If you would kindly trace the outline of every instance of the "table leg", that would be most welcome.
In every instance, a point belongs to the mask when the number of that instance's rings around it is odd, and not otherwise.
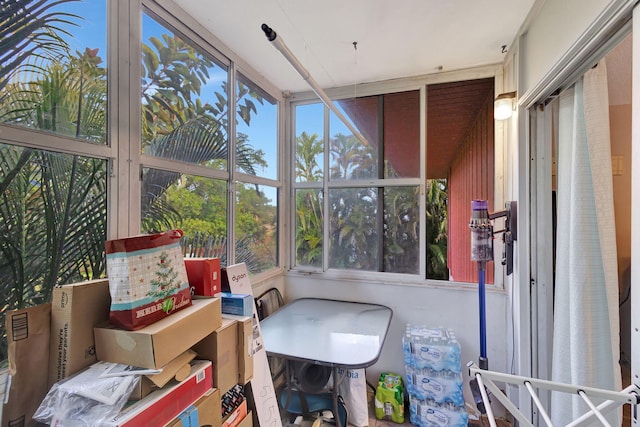
[[[342,420],[340,415],[339,404],[339,387],[341,383],[344,379],[347,373],[347,369],[343,367],[343,375],[339,375],[339,368],[334,366],[333,368],[333,388],[332,392],[333,406],[334,420],[336,424],[336,427],[348,427],[342,425]]]

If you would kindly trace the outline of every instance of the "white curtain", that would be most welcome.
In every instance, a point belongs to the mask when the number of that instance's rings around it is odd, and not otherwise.
[[[557,179],[557,241],[552,372],[552,381],[621,391],[621,373],[619,363],[619,329],[617,257],[613,200],[606,64],[602,61],[589,71],[572,88],[561,93],[559,101]],[[565,393],[552,392],[550,414],[555,425],[565,425],[590,409],[579,396]],[[608,418],[612,426],[620,426],[621,410],[609,414]]]

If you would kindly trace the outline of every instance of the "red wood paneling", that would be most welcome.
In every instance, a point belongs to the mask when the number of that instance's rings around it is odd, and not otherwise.
[[[477,262],[471,261],[469,220],[471,215],[471,202],[475,199],[489,200],[489,212],[493,212],[494,181],[494,156],[493,93],[484,103],[476,119],[469,129],[464,139],[464,143],[450,166],[448,183],[448,260],[451,280],[462,282],[477,282]],[[487,263],[486,283],[494,283],[494,268],[493,263]]]

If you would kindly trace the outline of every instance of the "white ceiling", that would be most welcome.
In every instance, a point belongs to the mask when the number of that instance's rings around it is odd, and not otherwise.
[[[502,46],[509,48],[534,4],[533,0],[248,0],[174,0],[179,5],[261,75],[283,91],[309,91],[309,86],[267,39],[261,28],[262,23],[269,25],[308,71],[313,78],[323,89],[398,78],[423,75],[502,62],[504,55]]]

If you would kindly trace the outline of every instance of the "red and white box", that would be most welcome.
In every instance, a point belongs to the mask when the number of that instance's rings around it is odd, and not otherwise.
[[[185,380],[175,384],[169,384],[162,388],[155,391],[131,405],[124,408],[108,425],[114,427],[163,426],[170,422],[207,392],[213,388],[213,375],[211,361],[199,360],[194,360],[191,366],[191,374]]]
[[[238,427],[241,422],[248,416],[248,411],[247,402],[245,398],[242,403],[223,419],[222,427]]]
[[[221,283],[220,258],[184,258],[187,275],[192,295],[203,296],[214,296],[221,291]]]

